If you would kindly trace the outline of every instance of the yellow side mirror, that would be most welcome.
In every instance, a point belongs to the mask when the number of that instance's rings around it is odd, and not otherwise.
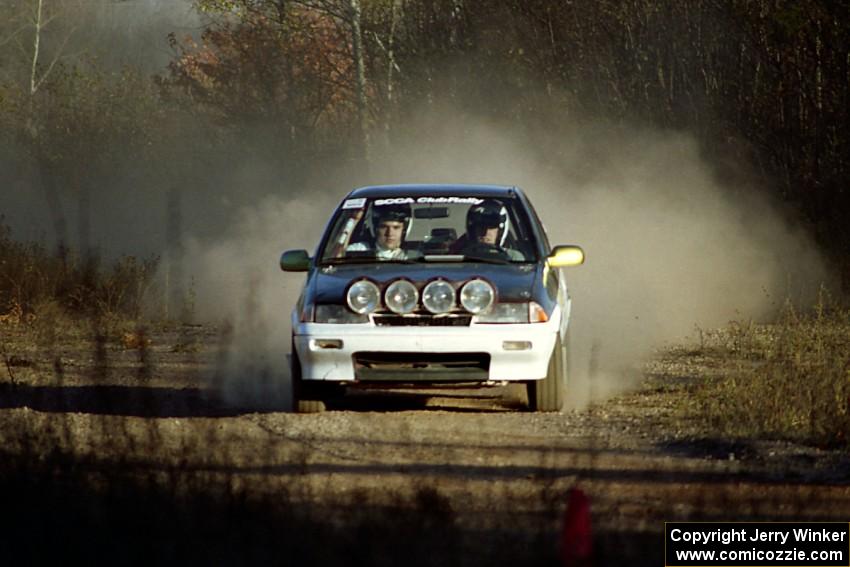
[[[547,263],[550,268],[557,268],[581,265],[585,260],[584,252],[581,247],[573,245],[560,245],[554,247],[547,259]]]

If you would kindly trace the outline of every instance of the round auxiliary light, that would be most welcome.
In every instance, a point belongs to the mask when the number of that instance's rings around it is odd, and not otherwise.
[[[388,286],[385,292],[384,299],[386,306],[395,313],[400,314],[405,314],[413,312],[416,308],[418,299],[418,293],[416,287],[409,281],[400,279],[395,281]]]
[[[454,288],[447,281],[441,280],[435,280],[426,285],[422,293],[422,302],[426,309],[432,313],[436,314],[449,312],[454,307],[456,298]]]
[[[462,306],[471,313],[476,314],[484,312],[491,307],[495,299],[495,291],[489,283],[480,279],[474,279],[466,283],[462,288],[460,294],[460,301]]]
[[[369,314],[377,308],[380,300],[380,290],[375,284],[368,280],[363,279],[356,282],[349,287],[347,294],[347,303],[350,309],[358,314]]]

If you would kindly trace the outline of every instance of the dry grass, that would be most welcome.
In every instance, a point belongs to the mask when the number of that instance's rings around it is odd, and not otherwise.
[[[125,256],[109,264],[104,264],[93,258],[83,259],[66,250],[54,254],[38,243],[24,243],[13,240],[11,233],[0,217],[0,323],[32,323],[40,319],[50,320],[58,316],[137,319],[142,315],[146,298],[149,294],[158,263],[158,258],[139,259],[132,256]]]
[[[549,471],[551,452],[540,453],[542,476],[481,484],[472,466],[468,481],[413,474],[392,483],[404,465],[370,473],[355,472],[372,465],[342,455],[341,463],[326,456],[321,435],[298,436],[299,419],[270,421],[281,429],[262,429],[260,417],[252,418],[207,398],[196,377],[177,375],[179,369],[193,373],[212,362],[215,353],[204,353],[204,335],[181,330],[148,328],[135,323],[153,272],[131,258],[93,274],[36,246],[13,243],[6,232],[0,233],[0,259],[4,264],[0,298],[5,325],[0,325],[0,407],[0,493],[9,512],[0,522],[0,543],[9,564],[52,564],[60,561],[86,564],[199,565],[557,565],[557,532],[562,503],[561,484],[571,481],[572,472]],[[693,398],[717,432],[799,438],[828,444],[847,443],[850,311],[820,306],[808,315],[788,309],[779,324],[771,327],[737,323],[722,333],[706,333],[699,350],[676,358],[688,360],[703,350],[734,365],[733,373],[704,381]],[[596,532],[597,565],[655,565],[661,560],[658,534],[633,528]],[[695,496],[690,518],[714,519],[730,509],[726,488],[715,486],[692,486],[712,497]],[[647,496],[639,496],[637,505],[618,495],[600,507],[600,522],[633,514],[646,523]],[[328,489],[355,474],[385,475],[347,491]],[[631,471],[620,471],[625,479],[613,483],[632,498]],[[683,511],[654,504],[659,511],[657,525]],[[766,518],[763,501],[749,494],[757,515]],[[611,484],[600,474],[598,494],[611,494]],[[804,511],[810,502],[795,494],[791,501]],[[464,470],[449,453],[445,454],[451,469]],[[400,432],[400,445],[418,443]],[[686,484],[670,472],[670,486]],[[498,459],[495,471],[511,470]],[[657,497],[659,501],[681,503],[678,499]]]
[[[709,380],[696,390],[695,408],[705,418],[710,429],[718,434],[742,437],[793,440],[825,447],[846,446],[850,443],[850,309],[840,306],[824,293],[816,306],[809,312],[802,312],[787,304],[778,322],[769,326],[735,322],[723,333],[712,334],[704,338],[704,347],[726,353],[735,362],[726,376]]]

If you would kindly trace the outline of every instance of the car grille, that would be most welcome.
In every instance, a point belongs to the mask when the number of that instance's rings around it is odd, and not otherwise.
[[[436,326],[440,327],[453,326],[468,326],[471,324],[472,316],[468,314],[451,314],[435,316],[431,314],[417,314],[401,315],[393,314],[379,313],[372,316],[375,325],[380,326]]]
[[[490,354],[481,352],[459,353],[388,352],[356,352],[353,356],[356,378],[361,381],[392,382],[444,382],[487,381],[490,363]]]

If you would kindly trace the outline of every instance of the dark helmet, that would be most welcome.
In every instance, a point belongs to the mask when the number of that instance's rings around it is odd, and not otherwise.
[[[377,233],[378,228],[382,222],[389,221],[404,222],[404,234],[406,235],[411,225],[410,221],[411,217],[411,208],[409,204],[392,204],[390,205],[372,206],[371,215],[371,219],[373,230]]]
[[[499,201],[493,200],[486,200],[480,204],[471,206],[467,212],[466,225],[467,234],[474,238],[482,236],[487,229],[498,228],[499,232],[496,242],[501,243],[506,232],[506,228],[508,224],[508,217],[507,212],[504,207]]]

